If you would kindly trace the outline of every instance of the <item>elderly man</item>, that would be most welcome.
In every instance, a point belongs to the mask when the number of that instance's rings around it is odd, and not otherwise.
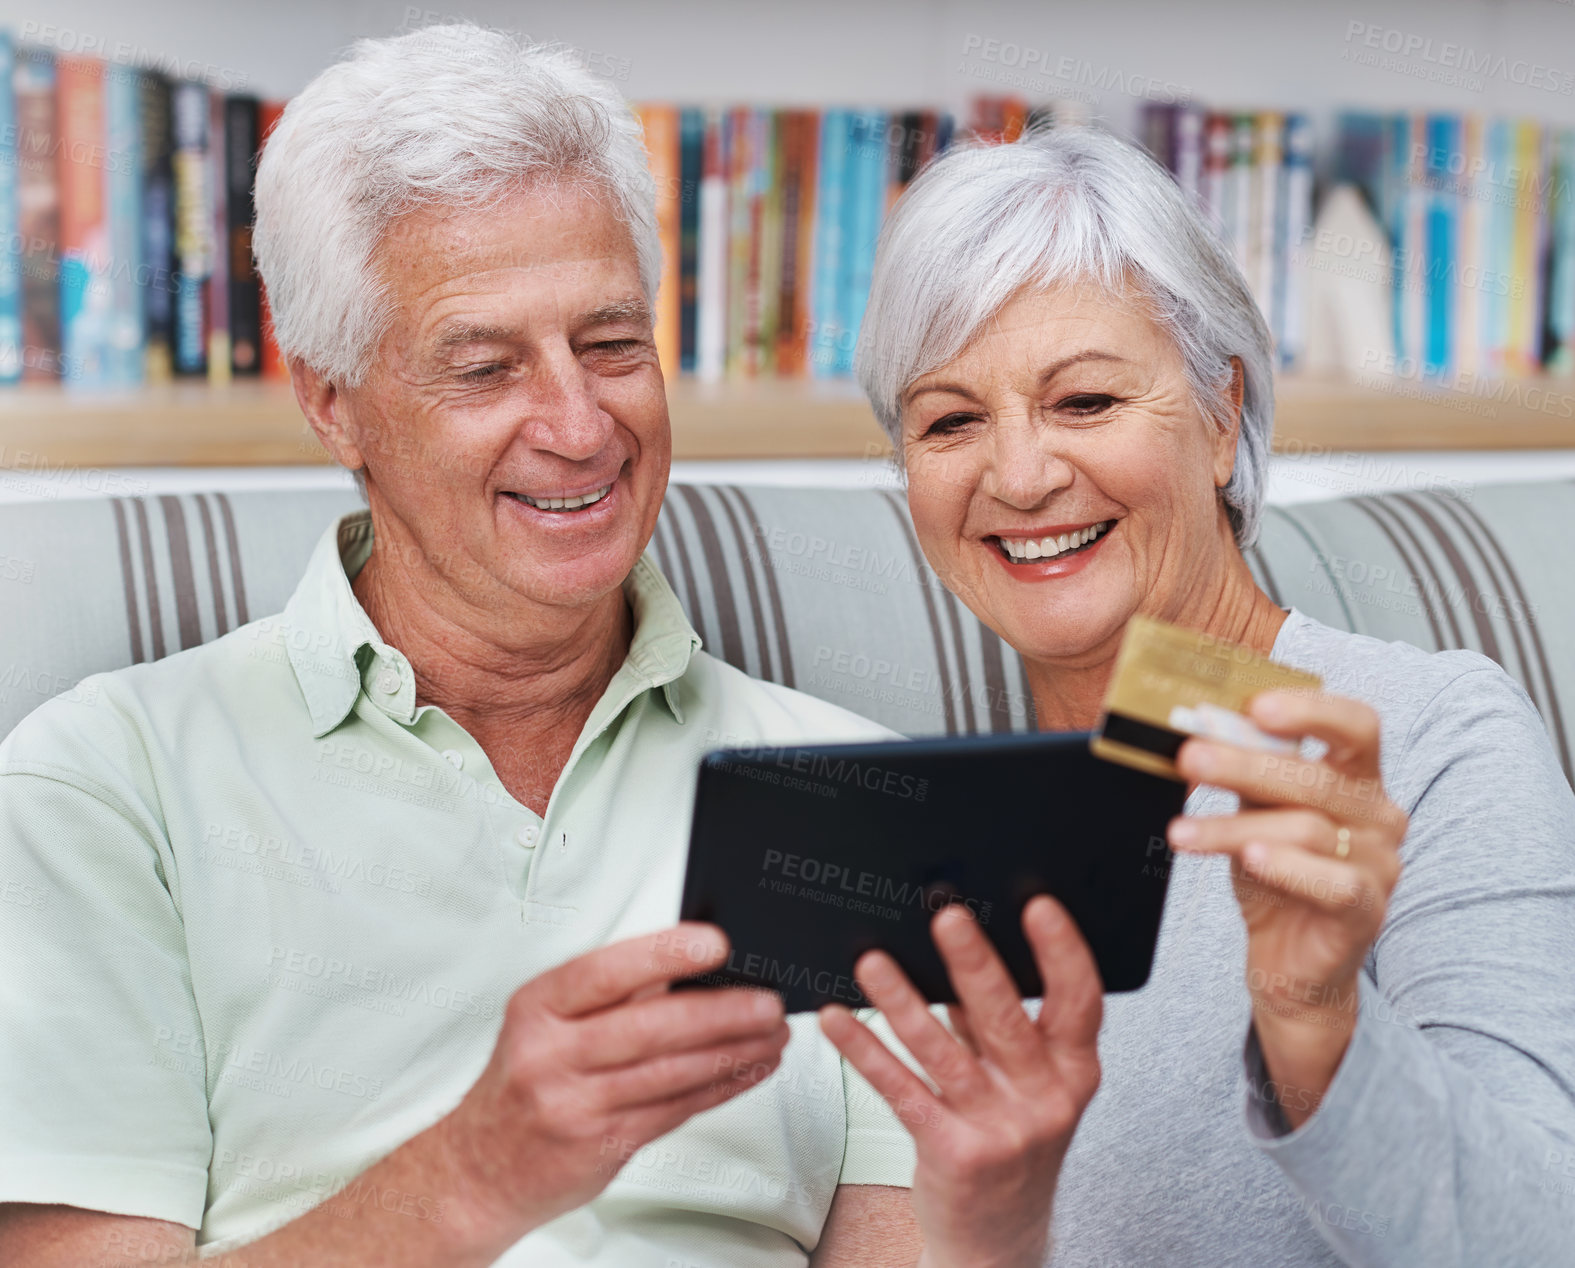
[[[1,924],[0,1262],[31,1265],[178,1262],[239,1247],[245,1265],[709,1265],[889,1262],[1025,1264],[1039,1261],[1058,1161],[1097,1080],[1098,987],[1076,934],[1041,901],[1026,922],[1049,979],[1071,962],[1083,987],[1030,1023],[978,929],[954,914],[936,932],[968,1009],[963,1039],[944,1032],[889,962],[872,956],[860,976],[887,994],[886,1019],[940,1086],[928,1086],[844,1012],[823,1023],[879,1095],[805,1016],[785,1019],[776,997],[732,989],[668,993],[666,983],[723,962],[720,930],[670,924],[678,906],[695,762],[721,735],[758,743],[871,738],[881,729],[832,706],[747,677],[706,655],[646,549],[670,470],[668,420],[650,324],[659,263],[651,190],[636,125],[614,94],[559,55],[466,26],[362,44],[291,102],[258,170],[256,249],[300,407],[331,454],[360,478],[370,507],[328,528],[284,613],[187,652],[103,677],[95,704],[51,701],[0,745],[0,867],[48,894],[48,925]]]

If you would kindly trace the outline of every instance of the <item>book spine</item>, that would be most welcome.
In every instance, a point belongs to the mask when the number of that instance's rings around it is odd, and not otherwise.
[[[768,160],[766,132],[761,111],[746,111],[745,132],[749,139],[744,178],[745,191],[743,328],[740,354],[743,373],[752,377],[760,372],[759,346],[761,297],[760,293],[764,190],[763,169]]]
[[[59,378],[61,346],[58,261],[60,222],[58,171],[55,160],[57,135],[56,72],[53,55],[41,48],[22,48],[13,74],[18,127],[18,196],[22,257],[22,299],[23,321],[22,377],[23,381],[53,381]]]
[[[207,89],[198,82],[178,82],[173,88],[172,115],[174,146],[172,162],[175,190],[175,252],[179,274],[175,297],[175,371],[181,375],[205,375],[207,370],[208,329],[207,302],[213,248],[208,169],[209,118]]]
[[[71,385],[100,386],[105,382],[110,304],[107,263],[109,252],[104,162],[92,162],[92,156],[107,153],[107,141],[103,65],[90,58],[62,57],[56,62],[59,131],[61,364],[65,381]]]
[[[1227,239],[1231,244],[1237,264],[1245,276],[1251,278],[1253,263],[1251,257],[1252,243],[1256,228],[1253,217],[1253,195],[1255,184],[1253,179],[1255,123],[1252,114],[1236,114],[1232,120],[1230,165],[1227,175],[1228,192]]]
[[[1458,273],[1458,262],[1455,257],[1454,210],[1448,166],[1450,157],[1458,150],[1456,120],[1450,116],[1431,116],[1425,123],[1424,183],[1427,219],[1425,288],[1426,324],[1424,362],[1427,375],[1445,375],[1452,367],[1451,302],[1454,290],[1451,283]]]
[[[1305,276],[1302,264],[1312,231],[1314,129],[1306,115],[1292,114],[1285,119],[1285,160],[1283,169],[1281,230],[1277,260],[1280,282],[1281,365],[1287,368],[1299,368],[1306,347]]]
[[[728,113],[727,156],[729,179],[729,246],[727,374],[740,375],[745,372],[745,343],[752,235],[751,224],[752,189],[752,115],[747,108],[737,108]]]
[[[1174,175],[1177,170],[1177,157],[1175,147],[1175,116],[1181,108],[1175,104],[1154,102],[1145,102],[1140,109],[1139,138],[1153,158]]]
[[[937,119],[935,151],[936,156],[943,154],[949,149],[957,134],[956,117],[949,112],[940,112]]]
[[[856,193],[850,204],[852,231],[846,245],[848,263],[842,336],[839,340],[838,373],[843,376],[852,375],[857,342],[870,286],[875,251],[883,207],[889,155],[886,140],[886,117],[882,112],[870,111],[856,115],[852,182]]]
[[[1533,246],[1535,230],[1535,203],[1539,194],[1536,160],[1535,125],[1519,120],[1510,126],[1514,173],[1509,231],[1510,249],[1510,275],[1519,285],[1509,305],[1505,355],[1507,373],[1518,374],[1527,371],[1532,337],[1530,313],[1535,301]]]
[[[1558,128],[1554,145],[1554,160],[1550,222],[1552,260],[1550,270],[1548,327],[1550,340],[1549,369],[1561,374],[1575,373],[1575,187],[1575,128]]]
[[[1510,159],[1508,144],[1508,123],[1497,118],[1487,125],[1485,139],[1487,166],[1481,179],[1484,198],[1482,243],[1486,266],[1497,283],[1483,294],[1479,312],[1482,373],[1491,378],[1501,377],[1505,367],[1504,345],[1509,293],[1518,281],[1510,273],[1509,211],[1505,198],[1512,192],[1503,182]]]
[[[782,131],[783,113],[775,110],[760,111],[762,145],[761,162],[757,175],[760,200],[757,291],[759,296],[756,335],[755,373],[765,375],[776,374],[776,345],[783,279],[783,218],[782,195],[784,181]]]
[[[1230,167],[1231,125],[1229,116],[1218,113],[1212,113],[1207,116],[1204,135],[1203,180],[1203,204],[1209,219],[1221,241],[1229,248],[1230,242],[1227,227],[1228,194],[1227,178]]]
[[[680,111],[679,131],[680,171],[678,288],[679,292],[679,368],[682,373],[692,375],[697,369],[697,316],[700,201],[705,137],[705,115],[700,109],[685,108]]]
[[[141,384],[145,377],[145,335],[142,244],[142,182],[140,77],[134,68],[116,63],[103,67],[107,144],[105,170],[109,305],[103,380],[107,384],[121,386]]]
[[[799,282],[799,220],[803,203],[802,182],[804,167],[801,123],[802,113],[796,110],[783,112],[779,118],[780,153],[779,157],[781,230],[778,299],[775,326],[775,363],[778,376],[795,377],[802,371],[796,340],[798,328],[797,310]]]
[[[149,382],[167,382],[173,374],[174,296],[177,281],[174,257],[174,191],[172,167],[171,88],[169,80],[159,73],[143,72],[138,81],[140,125],[142,293],[145,340],[144,375]]]
[[[231,367],[236,376],[257,377],[262,369],[262,346],[260,284],[252,256],[252,226],[254,215],[253,186],[254,162],[258,150],[259,102],[254,98],[236,95],[225,100],[225,139],[228,273]]]
[[[13,383],[20,380],[23,360],[21,248],[20,228],[16,101],[14,79],[15,50],[9,34],[0,31],[0,235],[7,248],[0,252],[0,383]]]
[[[259,278],[259,305],[262,336],[262,374],[265,379],[277,381],[289,381],[289,371],[276,339],[266,289]],[[263,145],[283,112],[284,102],[266,101],[260,104],[258,118],[259,148]]]
[[[1284,116],[1274,112],[1263,112],[1257,116],[1253,170],[1252,223],[1249,246],[1252,269],[1249,277],[1261,311],[1277,349],[1284,343],[1276,264],[1283,253],[1279,242],[1280,188],[1284,163]]]
[[[209,115],[208,182],[211,253],[207,319],[208,327],[207,375],[210,385],[223,386],[231,380],[231,354],[228,183],[226,128],[226,99],[222,93],[215,91],[209,94]]]
[[[812,332],[809,351],[811,374],[817,378],[829,378],[836,374],[838,338],[841,316],[842,245],[845,222],[844,205],[847,195],[847,162],[849,142],[848,114],[844,110],[833,108],[822,113],[820,124],[819,164],[810,309]]]
[[[1175,172],[1178,184],[1195,206],[1201,196],[1203,160],[1203,137],[1204,115],[1193,106],[1182,107],[1177,116],[1176,131],[1176,163]]]
[[[1429,285],[1428,234],[1427,216],[1428,202],[1423,161],[1426,153],[1425,120],[1420,114],[1402,116],[1396,160],[1404,174],[1401,208],[1402,226],[1399,253],[1405,264],[1399,272],[1401,326],[1397,352],[1404,363],[1420,372],[1425,371]]]
[[[799,118],[798,218],[795,248],[795,279],[790,348],[790,360],[798,375],[808,374],[809,342],[811,325],[810,306],[813,284],[819,160],[820,121],[818,111],[803,111]]]
[[[1474,375],[1480,370],[1480,306],[1483,288],[1487,281],[1484,271],[1481,236],[1482,206],[1474,178],[1485,166],[1482,120],[1476,114],[1461,118],[1460,134],[1461,154],[1460,171],[1455,180],[1458,212],[1456,226],[1458,273],[1453,286],[1455,296],[1453,361],[1459,375]]]
[[[646,149],[655,193],[655,205],[662,260],[655,315],[655,336],[659,360],[665,375],[676,375],[679,370],[679,323],[680,303],[678,273],[680,251],[678,121],[676,108],[663,105],[642,105],[637,110],[644,129]]]
[[[706,116],[700,200],[697,301],[697,372],[702,381],[717,382],[725,373],[728,318],[727,305],[729,253],[728,185],[724,149],[724,118],[719,112],[711,112]]]

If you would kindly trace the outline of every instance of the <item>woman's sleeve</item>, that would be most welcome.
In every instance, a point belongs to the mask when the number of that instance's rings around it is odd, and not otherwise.
[[[1253,1034],[1246,1050],[1248,1129],[1301,1195],[1316,1228],[1350,1265],[1478,1268],[1575,1263],[1575,801],[1536,710],[1519,686],[1495,666],[1471,670],[1452,680],[1418,715],[1402,747],[1389,791],[1412,814],[1403,852],[1405,867],[1360,985],[1360,1018],[1336,1077],[1314,1115],[1292,1132],[1279,1111]]]

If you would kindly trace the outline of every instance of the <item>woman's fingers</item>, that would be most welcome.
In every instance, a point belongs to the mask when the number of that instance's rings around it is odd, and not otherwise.
[[[1034,953],[1045,987],[1037,1028],[1049,1044],[1081,1048],[1095,1047],[1102,1019],[1103,987],[1095,961],[1077,925],[1057,901],[1045,894],[1030,899],[1023,912],[1023,928]]]
[[[1298,809],[1269,809],[1265,810],[1244,810],[1234,815],[1178,817],[1170,822],[1167,838],[1177,850],[1195,853],[1220,853],[1238,857],[1247,844],[1254,841],[1275,841],[1298,846],[1314,854],[1338,857],[1340,825],[1317,811]],[[1376,846],[1375,834],[1361,826],[1349,829],[1347,862],[1365,858]]]
[[[1042,1037],[1023,1007],[1023,999],[996,950],[967,909],[953,904],[942,910],[932,923],[932,933],[961,1006],[950,1011],[965,1015],[971,1050],[995,1063],[1010,1077],[1020,1077],[1043,1069]]]
[[[1272,841],[1250,841],[1241,850],[1241,866],[1246,876],[1265,889],[1277,891],[1336,915],[1369,913],[1387,897],[1387,891],[1376,884],[1370,870],[1350,862],[1312,853],[1296,845]]]
[[[1339,769],[1375,778],[1379,775],[1380,719],[1376,711],[1364,702],[1342,696],[1266,690],[1249,701],[1247,714],[1255,724],[1271,734],[1294,738],[1311,736],[1323,741],[1328,749],[1325,761]]]
[[[988,1090],[989,1080],[975,1057],[946,1029],[893,959],[882,951],[870,951],[855,964],[855,977],[865,994],[885,1016],[891,1028],[948,1099],[963,1100]]]
[[[1298,806],[1324,814],[1331,819],[1353,825],[1368,825],[1403,836],[1404,816],[1388,799],[1380,779],[1343,772],[1323,762],[1310,762],[1295,756],[1244,748],[1220,742],[1190,738],[1182,746],[1176,758],[1178,769],[1188,779],[1237,792],[1244,802],[1262,806]]]
[[[940,1120],[935,1095],[915,1073],[890,1051],[872,1031],[842,1005],[827,1005],[818,1012],[822,1031],[836,1048],[894,1110],[902,1106],[907,1112],[898,1115],[906,1125],[930,1124]]]

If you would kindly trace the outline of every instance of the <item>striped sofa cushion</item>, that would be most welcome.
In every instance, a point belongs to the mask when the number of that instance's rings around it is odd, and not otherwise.
[[[820,696],[910,734],[1021,730],[1033,726],[1033,710],[1019,658],[942,587],[917,548],[902,498],[890,491],[675,485],[670,491],[651,547],[709,649],[747,672]],[[282,608],[326,523],[359,503],[352,491],[207,494],[0,505],[0,735],[40,702],[88,674],[170,654]],[[1335,626],[1433,649],[1467,646],[1494,658],[1519,680],[1540,708],[1567,773],[1574,773],[1562,702],[1575,697],[1575,588],[1570,584],[1564,539],[1575,515],[1575,482],[1475,487],[1454,495],[1409,492],[1271,508],[1248,564],[1270,596]]]

